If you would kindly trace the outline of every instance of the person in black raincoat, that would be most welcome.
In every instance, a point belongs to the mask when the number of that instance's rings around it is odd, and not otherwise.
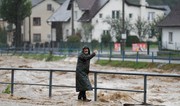
[[[91,101],[91,100],[86,98],[86,91],[91,90],[92,90],[92,87],[88,77],[89,70],[90,64],[90,59],[91,59],[96,55],[97,51],[96,49],[91,55],[90,53],[90,49],[86,46],[84,46],[82,50],[82,52],[78,57],[78,59],[76,69],[76,92],[79,92],[78,99],[79,100],[87,101]]]

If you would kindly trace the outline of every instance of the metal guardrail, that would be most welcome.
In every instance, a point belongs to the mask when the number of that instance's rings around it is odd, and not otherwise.
[[[144,99],[142,104],[147,104],[147,78],[148,76],[155,77],[173,77],[180,78],[180,75],[176,75],[162,74],[146,73],[131,73],[119,72],[115,72],[99,71],[91,71],[89,72],[94,74],[94,88],[93,86],[94,92],[94,101],[97,101],[97,91],[98,89],[107,90],[124,91],[131,92],[135,92],[144,93]],[[75,88],[75,86],[58,85],[54,85],[52,84],[53,72],[71,72],[75,73],[75,71],[74,70],[62,69],[41,69],[37,68],[39,69],[31,68],[0,68],[0,70],[11,70],[11,82],[0,82],[0,84],[10,84],[11,86],[11,94],[13,97],[14,89],[14,85],[29,85],[44,86],[48,86],[49,88],[49,97],[53,96],[52,95],[52,87],[60,87]],[[98,74],[111,74],[126,75],[130,75],[143,76],[144,78],[144,90],[130,90],[122,89],[106,88],[98,87],[97,82],[97,78]],[[15,83],[14,80],[15,77],[14,72],[19,70],[20,71],[49,71],[49,84],[40,84],[24,83]]]
[[[133,52],[129,51],[125,52],[117,52],[110,50],[112,51],[103,51],[103,52],[99,50],[98,55],[97,53],[98,60],[102,59],[103,58],[108,58],[110,60],[114,59],[118,59],[124,61],[128,61],[129,59],[133,60],[132,59],[137,63],[143,59],[148,60],[150,62],[155,63],[153,62],[163,61],[163,62],[171,64],[172,63],[178,63],[180,62],[176,62],[180,60],[180,52],[168,52],[161,56],[157,56],[157,52],[150,52],[147,56],[146,52]],[[33,50],[29,49],[30,50],[25,50],[21,48],[17,50],[18,49],[13,50],[5,49],[1,49],[0,47],[0,56],[7,55],[14,55],[33,54],[49,54],[51,49],[50,48],[46,48],[38,49],[38,48]],[[66,48],[53,48],[53,55],[57,55],[72,56],[76,56],[82,51],[78,49]]]

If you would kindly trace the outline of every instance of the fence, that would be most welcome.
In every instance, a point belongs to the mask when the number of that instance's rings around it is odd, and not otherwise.
[[[93,86],[94,92],[94,101],[97,101],[97,91],[98,89],[105,90],[109,90],[122,91],[133,92],[144,93],[143,100],[142,104],[147,104],[147,77],[151,76],[152,77],[171,77],[180,78],[180,75],[174,75],[160,74],[144,73],[130,73],[114,72],[97,71],[91,71],[89,72],[94,74],[94,88]],[[34,69],[26,68],[0,68],[0,70],[11,70],[11,82],[0,82],[0,84],[10,84],[11,86],[11,95],[13,95],[14,91],[14,87],[15,83],[17,85],[29,85],[44,86],[48,86],[49,88],[49,97],[53,96],[52,95],[52,87],[60,87],[75,88],[75,86],[58,85],[54,85],[52,84],[53,72],[57,71],[62,72],[71,72],[75,73],[75,71],[73,70],[57,69],[36,69],[32,68]],[[98,87],[98,83],[97,83],[98,81],[97,76],[100,74],[109,74],[107,75],[111,74],[126,75],[131,75],[142,76],[144,77],[143,81],[144,79],[144,90],[134,90],[120,89],[110,88],[106,88]],[[15,75],[14,74],[15,71],[19,71],[17,70],[26,71],[48,71],[49,73],[49,84],[40,84],[24,83],[18,83],[14,82]]]

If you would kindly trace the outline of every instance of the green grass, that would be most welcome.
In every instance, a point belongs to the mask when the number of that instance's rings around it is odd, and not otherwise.
[[[62,59],[66,57],[62,56],[64,57],[60,56],[56,56],[49,54],[24,54],[22,55],[24,58],[31,59],[39,60],[52,61],[57,61]]]
[[[106,60],[100,60],[95,63],[103,66],[105,66],[109,65],[107,66],[118,67],[130,68],[137,69],[152,68],[158,68],[166,70],[180,70],[180,65],[178,64],[169,64],[155,63],[143,62],[139,62],[135,63],[137,62],[127,61],[118,61],[110,60],[112,61]]]
[[[2,90],[2,93],[10,94],[11,93],[10,88],[12,86],[9,85],[8,84],[6,88],[3,92]]]

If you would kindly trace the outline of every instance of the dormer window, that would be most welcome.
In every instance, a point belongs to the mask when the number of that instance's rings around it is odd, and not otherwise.
[[[52,10],[52,5],[51,4],[47,4],[47,10],[50,11]]]

